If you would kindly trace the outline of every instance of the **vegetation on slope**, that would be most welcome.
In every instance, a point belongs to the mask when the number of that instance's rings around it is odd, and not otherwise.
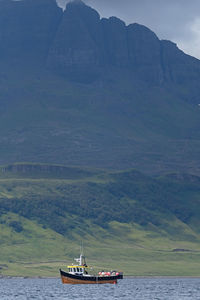
[[[59,166],[28,164],[16,164],[12,166],[5,166],[1,168],[0,184],[1,237],[1,249],[2,265],[7,264],[7,269],[2,267],[2,274],[17,274],[16,267],[15,263],[21,262],[18,274],[26,274],[51,275],[56,274],[56,268],[66,260],[72,259],[75,251],[78,256],[80,240],[84,241],[86,254],[90,259],[90,263],[100,266],[104,264],[111,267],[116,265],[129,274],[140,275],[198,275],[198,259],[200,248],[199,221],[199,197],[200,193],[198,176],[170,174],[161,178],[152,178],[133,170],[117,172],[112,172],[84,169],[76,179],[74,175],[78,169]],[[33,270],[28,263],[35,263]],[[62,177],[57,175],[60,167]],[[48,268],[43,270],[44,265]],[[58,250],[56,244],[60,245]]]

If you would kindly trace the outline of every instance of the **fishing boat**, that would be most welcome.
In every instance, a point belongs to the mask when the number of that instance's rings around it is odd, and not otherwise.
[[[104,284],[108,283],[112,284],[116,284],[118,279],[123,279],[123,273],[121,272],[114,271],[106,272],[102,271],[97,274],[99,275],[93,275],[89,274],[89,268],[86,263],[85,257],[84,257],[81,253],[79,258],[74,260],[79,264],[73,264],[69,266],[67,271],[60,270],[61,279],[63,284]]]

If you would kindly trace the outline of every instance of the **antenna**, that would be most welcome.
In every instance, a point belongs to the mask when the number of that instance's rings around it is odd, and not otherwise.
[[[83,241],[81,239],[80,251],[80,253],[83,257]]]

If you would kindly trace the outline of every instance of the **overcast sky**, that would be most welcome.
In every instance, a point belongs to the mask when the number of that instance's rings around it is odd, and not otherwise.
[[[116,16],[124,20],[127,24],[136,22],[147,26],[157,34],[160,39],[168,39],[174,42],[185,52],[196,57],[200,58],[200,0],[85,0],[84,2],[97,10],[102,17]],[[59,0],[57,1],[63,4],[70,1],[67,0]]]

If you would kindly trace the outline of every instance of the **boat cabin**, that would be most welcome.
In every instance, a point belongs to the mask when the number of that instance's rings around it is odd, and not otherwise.
[[[68,272],[71,274],[79,275],[83,275],[88,274],[87,269],[86,271],[87,267],[86,266],[74,265],[70,265],[72,266],[68,266]]]
[[[88,267],[86,263],[85,258],[81,253],[80,256],[80,257],[74,260],[80,264],[73,265],[73,264],[69,266],[68,267],[68,271],[70,274],[77,275],[88,275],[87,269]]]

